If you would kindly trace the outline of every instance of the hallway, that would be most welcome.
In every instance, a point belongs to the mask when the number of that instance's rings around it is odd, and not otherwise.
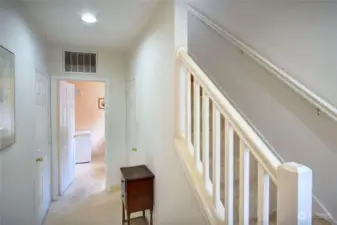
[[[104,159],[94,159],[93,163],[82,164],[78,164],[76,168],[76,177],[74,182],[62,197],[57,201],[52,203],[49,211],[46,217],[44,225],[75,225],[79,224],[84,225],[91,225],[95,224],[104,225],[110,225],[121,224],[121,204],[120,191],[116,191],[112,193],[107,193],[105,190],[105,166]],[[132,225],[141,225],[143,224],[135,220]]]

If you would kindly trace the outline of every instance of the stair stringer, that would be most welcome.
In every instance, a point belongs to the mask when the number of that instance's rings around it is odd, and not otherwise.
[[[200,208],[206,221],[207,221],[209,225],[218,225],[223,224],[223,221],[219,220],[213,207],[212,197],[210,193],[204,188],[202,175],[195,169],[194,160],[189,151],[189,146],[186,141],[182,138],[175,138],[175,149],[179,159],[181,165],[184,171],[185,175],[197,201],[200,205]]]

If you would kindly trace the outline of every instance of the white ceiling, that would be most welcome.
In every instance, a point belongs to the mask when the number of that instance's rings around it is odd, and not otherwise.
[[[27,11],[33,22],[37,24],[38,28],[44,32],[48,41],[65,45],[84,46],[119,49],[121,50],[128,49],[131,43],[135,40],[146,25],[153,14],[159,0],[21,0],[21,3]],[[85,24],[81,19],[81,14],[85,12],[90,12],[96,14],[98,21],[96,24]]]

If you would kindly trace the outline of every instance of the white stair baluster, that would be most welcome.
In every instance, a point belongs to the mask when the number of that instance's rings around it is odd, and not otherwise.
[[[187,139],[189,146],[193,143],[190,142],[192,141],[191,136],[191,125],[192,121],[191,114],[191,76],[189,72],[187,72],[186,75],[186,112],[186,133]],[[190,147],[191,152],[193,155],[193,148]]]
[[[202,139],[203,149],[203,179],[205,183],[206,188],[211,194],[212,192],[212,188],[210,179],[209,174],[209,163],[210,165],[209,158],[209,150],[210,152],[209,145],[209,126],[210,128],[209,121],[210,123],[209,116],[209,96],[205,93],[207,92],[203,91],[203,97],[202,118]]]
[[[200,86],[195,78],[194,83],[194,128],[194,143],[195,161],[198,171],[201,172],[202,170],[202,165],[200,159]]]
[[[270,180],[269,175],[265,172],[263,167],[259,164],[258,167],[258,225],[269,225],[269,190]]]
[[[221,170],[220,157],[221,145],[220,140],[221,128],[220,113],[215,104],[213,104],[213,130],[212,128],[213,136],[213,199],[216,209],[218,216],[222,217],[225,215],[221,215],[221,211],[220,202],[221,204],[220,195],[220,168]]]
[[[234,225],[234,132],[233,128],[227,120],[225,122],[225,174],[224,180],[225,182],[225,207],[225,216],[226,224],[229,225]]]
[[[176,125],[177,123],[176,130],[176,134],[181,137],[186,138],[187,137],[186,122],[186,106],[185,108],[186,103],[186,99],[185,95],[186,89],[186,78],[187,74],[185,69],[178,60],[177,65],[177,78],[176,76],[177,82],[177,86],[178,88],[176,94],[176,101],[178,105],[176,113]]]
[[[239,209],[239,224],[242,225],[249,225],[249,204],[250,198],[249,200],[250,180],[250,153],[245,144],[241,139],[240,142],[240,189],[239,198],[240,202]]]

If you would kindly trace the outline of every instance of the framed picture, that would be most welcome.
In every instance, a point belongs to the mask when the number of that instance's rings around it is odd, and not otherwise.
[[[101,109],[105,109],[105,105],[104,98],[98,98],[98,108]]]
[[[0,151],[7,147],[15,143],[15,92],[14,94],[15,88],[15,56],[13,53],[1,46],[0,47]]]

